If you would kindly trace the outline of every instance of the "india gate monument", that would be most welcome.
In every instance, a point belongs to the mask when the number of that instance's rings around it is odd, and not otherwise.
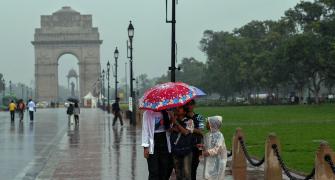
[[[36,85],[35,96],[37,101],[57,102],[58,100],[59,89],[58,82],[58,61],[63,54],[72,54],[77,58],[79,67],[79,85],[80,83],[79,94],[80,98],[93,91],[97,80],[100,74],[100,45],[102,44],[102,40],[100,40],[98,28],[92,26],[92,15],[83,15],[69,7],[63,7],[63,8],[55,12],[51,15],[41,15],[41,27],[35,29],[34,41],[32,43],[35,49],[35,87]]]

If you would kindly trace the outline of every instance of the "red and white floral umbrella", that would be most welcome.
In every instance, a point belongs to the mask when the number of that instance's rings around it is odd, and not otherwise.
[[[197,94],[198,91],[194,87],[184,83],[180,82],[169,82],[167,83],[159,84],[153,87],[144,93],[143,97],[140,99],[139,103],[139,107],[140,109],[144,109],[156,111],[160,111],[166,109],[172,108],[184,105],[190,101],[198,96],[204,95],[202,94]]]

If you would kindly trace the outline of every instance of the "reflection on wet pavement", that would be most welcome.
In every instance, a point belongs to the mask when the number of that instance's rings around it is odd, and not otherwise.
[[[146,162],[142,157],[137,157],[142,151],[140,144],[140,130],[128,126],[120,127],[121,125],[111,126],[112,116],[109,115],[97,109],[83,109],[82,112],[79,126],[72,125],[68,126],[66,113],[64,109],[41,109],[36,114],[36,119],[32,124],[25,119],[23,122],[16,121],[11,123],[6,112],[0,112],[0,142],[2,145],[0,148],[0,175],[1,179],[64,179],[62,178],[78,179],[146,179],[147,175]]]
[[[22,172],[31,166],[35,166],[35,171],[42,167],[40,163],[44,156],[57,138],[57,134],[61,131],[62,120],[59,116],[58,111],[52,111],[45,113],[41,111],[36,119],[36,122],[32,123],[26,120],[28,116],[26,112],[25,119],[22,123],[16,118],[14,123],[10,121],[8,112],[0,112],[0,175],[1,179],[21,179]],[[32,175],[37,173],[29,171]]]
[[[126,154],[122,143],[127,140],[123,138],[125,133],[124,128],[111,126],[111,117],[98,110],[87,109],[82,113],[79,126],[71,125],[67,128],[67,132],[59,143],[57,152],[54,153],[43,170],[37,178],[46,179],[51,177],[57,179],[69,178],[74,179],[134,179],[130,177],[129,171],[122,172],[126,167],[122,167],[121,158],[123,163],[125,159],[131,155],[130,151]],[[137,147],[135,143],[133,147]],[[128,166],[128,163],[123,165]]]
[[[12,124],[9,119],[9,114],[0,112],[0,175],[1,179],[102,179],[125,180],[146,180],[148,175],[146,161],[143,157],[143,149],[140,145],[141,139],[141,128],[135,128],[127,124],[123,128],[118,124],[112,127],[112,115],[109,115],[97,109],[83,109],[80,118],[80,126],[68,125],[68,120],[64,109],[41,109],[36,114],[36,119],[32,124],[26,119],[21,123],[17,120]]]

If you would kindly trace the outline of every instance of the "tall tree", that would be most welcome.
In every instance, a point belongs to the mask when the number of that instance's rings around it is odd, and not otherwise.
[[[322,42],[322,37],[311,33],[305,33],[294,36],[296,37],[290,39],[286,47],[285,54],[287,58],[288,64],[290,64],[289,68],[291,77],[291,80],[295,83],[298,88],[302,90],[305,85],[309,85],[309,89],[313,92],[315,98],[315,102],[319,104],[319,97],[322,83],[326,79],[327,75],[325,74],[326,62],[323,57],[323,50],[327,48],[327,43]]]
[[[177,80],[182,81],[189,84],[193,85],[200,88],[204,88],[202,82],[203,84],[203,78],[204,78],[203,74],[206,69],[206,67],[204,63],[197,60],[192,57],[190,58],[184,58],[179,66],[181,68],[179,72],[178,73]]]
[[[239,63],[241,60],[241,41],[239,41],[239,38],[232,33],[226,32],[219,32],[205,31],[203,39],[200,42],[202,51],[206,53],[208,58],[207,63],[207,70],[205,73],[205,84],[209,92],[214,92],[219,94],[223,97],[227,98],[234,95],[236,91],[240,91],[241,87],[240,85],[241,81],[240,76]]]
[[[303,1],[299,3],[292,9],[288,10],[285,14],[287,19],[294,23],[299,32],[300,33],[289,41],[288,48],[289,52],[291,47],[298,51],[294,52],[292,51],[287,54],[291,61],[294,59],[296,61],[291,63],[296,65],[295,69],[301,69],[300,75],[292,69],[291,72],[301,83],[306,78],[308,78],[309,88],[313,93],[315,98],[315,102],[319,103],[320,90],[323,82],[334,74],[335,63],[332,56],[332,52],[334,52],[333,42],[335,37],[331,37],[334,32],[329,32],[329,22],[334,16],[334,11],[330,12],[331,6],[327,7],[326,5],[333,5],[329,1],[325,1],[324,0],[311,2],[307,1]],[[290,53],[296,53],[294,55]]]

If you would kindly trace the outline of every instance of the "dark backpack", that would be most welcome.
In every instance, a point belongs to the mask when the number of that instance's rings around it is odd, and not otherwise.
[[[74,111],[74,110],[73,106],[69,106],[67,109],[67,113],[68,115],[72,115]]]

